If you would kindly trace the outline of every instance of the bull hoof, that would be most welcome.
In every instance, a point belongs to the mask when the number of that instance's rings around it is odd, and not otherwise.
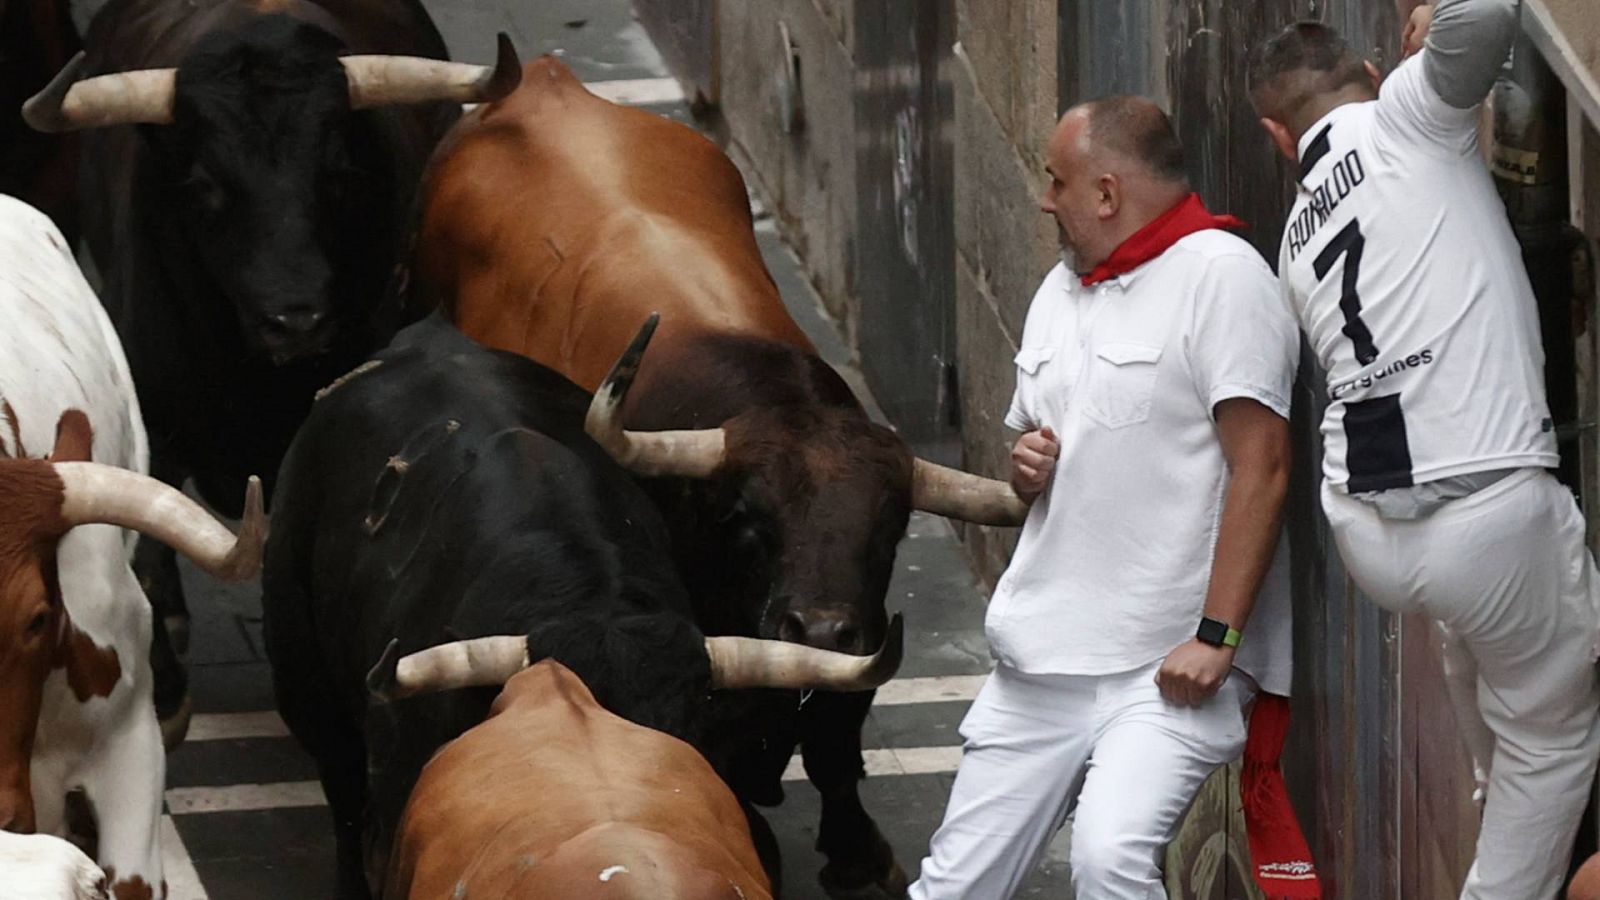
[[[159,719],[159,725],[165,750],[169,753],[183,743],[190,725],[193,712],[192,699],[186,693],[176,711]]]
[[[187,654],[190,641],[190,617],[186,614],[174,614],[163,617],[162,622],[167,632],[173,652],[181,656]]]
[[[900,864],[891,858],[888,871],[876,881],[854,885],[842,884],[830,873],[831,866],[824,867],[819,876],[819,882],[831,900],[903,900],[907,897],[908,879]]]

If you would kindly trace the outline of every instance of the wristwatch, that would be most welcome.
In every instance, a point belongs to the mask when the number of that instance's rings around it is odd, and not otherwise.
[[[1217,647],[1226,646],[1236,648],[1240,645],[1242,638],[1242,633],[1238,630],[1219,620],[1206,617],[1201,620],[1195,636],[1199,641]]]

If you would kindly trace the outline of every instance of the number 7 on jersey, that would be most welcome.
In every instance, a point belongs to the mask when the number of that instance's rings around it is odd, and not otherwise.
[[[1362,309],[1358,288],[1359,272],[1365,241],[1357,221],[1351,220],[1314,259],[1313,268],[1316,278],[1321,281],[1341,255],[1346,257],[1342,276],[1340,308],[1346,322],[1341,332],[1351,339],[1358,363],[1369,366],[1377,357],[1379,352],[1369,329],[1360,317]]]

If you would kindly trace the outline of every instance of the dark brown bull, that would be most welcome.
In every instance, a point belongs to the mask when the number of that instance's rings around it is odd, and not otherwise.
[[[769,636],[857,654],[880,643],[887,620],[883,604],[898,544],[913,508],[989,523],[1017,523],[1025,510],[1008,486],[922,463],[889,428],[876,425],[790,317],[758,251],[744,182],[719,148],[683,125],[595,98],[561,62],[544,58],[525,67],[521,89],[464,119],[443,142],[427,179],[414,275],[423,297],[449,309],[464,332],[485,344],[526,354],[592,391],[651,311],[662,313],[654,347],[617,416],[598,415],[592,433],[647,482],[673,531],[674,553],[706,633]],[[862,766],[859,733],[871,696],[771,694],[730,720],[722,740],[731,761],[723,771],[743,801],[779,803],[780,776],[797,743],[824,801],[818,846],[830,858],[821,878],[830,889],[904,891],[904,877],[857,795]],[[755,816],[765,861],[776,872],[775,848]],[[651,436],[622,433],[628,429],[675,432]]]
[[[45,85],[82,45],[71,18],[68,0],[0,0],[0,193],[15,196],[49,215],[71,244],[76,243],[77,225],[76,199],[77,139],[72,134],[42,134],[28,127],[21,116],[22,103]]]

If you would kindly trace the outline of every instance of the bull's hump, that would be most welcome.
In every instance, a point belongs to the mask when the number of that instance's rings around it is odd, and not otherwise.
[[[562,90],[575,90],[587,93],[581,82],[571,68],[558,58],[547,54],[527,63],[524,67],[523,85],[535,91]]]

